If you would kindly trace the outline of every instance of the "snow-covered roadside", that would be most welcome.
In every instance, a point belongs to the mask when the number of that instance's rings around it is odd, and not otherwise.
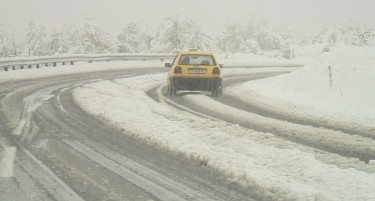
[[[141,139],[153,145],[187,157],[202,161],[208,168],[212,168],[224,173],[229,181],[238,183],[252,191],[266,196],[266,200],[375,200],[375,175],[354,169],[341,169],[333,165],[327,165],[316,159],[312,154],[295,149],[287,148],[277,148],[271,145],[284,143],[271,135],[248,130],[235,125],[230,125],[220,122],[201,118],[169,107],[154,101],[145,94],[147,90],[165,82],[165,74],[158,74],[115,80],[114,82],[104,81],[85,85],[74,90],[73,95],[74,99],[84,110],[115,127],[121,130],[126,130],[128,135],[130,131],[133,136]]]
[[[163,67],[165,62],[157,61],[112,61],[110,62],[95,62],[91,63],[81,62],[74,65],[69,65],[53,67],[43,67],[39,69],[26,69],[20,70],[0,71],[0,83],[18,80],[31,79],[47,77],[51,76],[73,74],[93,72],[113,70],[117,70],[133,68],[142,68]]]
[[[277,73],[275,74],[282,73],[288,73],[293,71],[298,68],[292,68],[276,67],[258,68],[244,68],[238,67],[240,68],[223,68],[224,79],[232,79],[229,77],[237,77],[246,76],[251,74],[268,73]]]
[[[292,73],[266,79],[248,82],[230,89],[226,89],[226,93],[238,98],[245,102],[249,102],[265,108],[271,108],[273,111],[280,110],[280,113],[303,116],[328,122],[339,125],[349,125],[354,128],[357,127],[375,134],[375,91],[373,87],[375,84],[375,48],[353,47],[341,48],[329,53],[325,53],[314,62],[302,68],[296,70]],[[329,66],[331,66],[332,81],[330,84],[330,73]]]
[[[312,59],[305,57],[297,58],[290,60],[282,58],[275,58],[252,54],[245,54],[235,53],[237,54],[218,55],[219,62],[223,63],[225,69],[225,66],[232,67],[234,66],[237,67],[249,66],[258,67],[272,66],[273,67],[280,66],[284,67],[295,66],[302,66],[306,63]]]

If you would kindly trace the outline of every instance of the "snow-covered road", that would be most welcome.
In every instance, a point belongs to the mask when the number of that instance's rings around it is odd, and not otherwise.
[[[30,156],[41,162],[45,169],[34,168],[38,175],[51,175],[52,181],[41,180],[22,168],[27,162],[25,152],[19,152],[15,167],[15,180],[1,178],[0,186],[12,186],[20,191],[13,181],[26,182],[17,199],[45,197],[63,200],[72,194],[74,199],[99,200],[105,197],[116,200],[274,200],[375,200],[375,191],[374,137],[371,128],[371,118],[349,124],[339,120],[329,121],[310,113],[306,116],[293,110],[289,112],[273,102],[269,102],[257,93],[253,96],[245,90],[252,83],[248,81],[277,75],[277,81],[280,74],[290,72],[293,68],[224,69],[226,78],[224,96],[215,100],[204,93],[181,93],[175,97],[165,97],[165,69],[141,67],[153,67],[152,63],[126,63],[117,62],[104,64],[98,63],[86,65],[82,68],[67,68],[58,73],[45,69],[31,70],[26,73],[9,72],[0,76],[0,82],[6,82],[0,87],[2,131],[12,136],[26,150],[30,150]],[[49,191],[46,187],[51,182],[64,187],[64,192]],[[31,182],[40,187],[35,190],[35,197],[26,192],[34,191]],[[68,75],[51,78],[42,78],[60,73]],[[103,71],[98,73],[88,73],[95,70]],[[28,79],[40,76],[40,80]],[[74,191],[77,195],[69,193]]]
[[[0,178],[1,200],[69,200],[101,200],[105,199],[124,200],[252,200],[251,192],[243,191],[235,186],[228,185],[215,173],[197,163],[187,161],[180,157],[148,145],[98,121],[82,112],[72,101],[71,96],[72,90],[80,85],[99,81],[99,79],[111,80],[117,78],[131,77],[146,73],[161,72],[160,68],[133,69],[85,74],[85,76],[73,75],[22,81],[3,85],[1,120],[5,128],[1,134],[14,135],[10,137],[18,142],[18,152],[14,172],[14,178]]]
[[[132,131],[131,135],[143,140],[154,146],[168,150],[176,155],[181,155],[188,159],[197,160],[212,170],[220,172],[230,181],[241,185],[259,196],[273,200],[361,200],[368,200],[375,199],[375,194],[372,190],[375,184],[374,166],[352,158],[348,158],[317,149],[314,149],[279,138],[273,133],[281,129],[286,136],[306,139],[312,141],[320,147],[331,146],[327,149],[353,150],[357,148],[359,152],[369,153],[373,156],[374,140],[348,135],[343,133],[305,126],[296,125],[251,114],[222,104],[205,95],[195,94],[172,98],[172,102],[179,103],[183,100],[202,107],[197,111],[204,114],[200,116],[194,115],[189,111],[180,111],[161,98],[159,103],[145,93],[165,83],[165,74],[158,74],[108,81],[104,81],[85,85],[74,90],[73,96],[79,105],[86,111],[112,126],[125,131]],[[217,120],[220,116],[224,116],[235,121],[245,120],[269,128],[270,133],[263,133],[236,125]],[[210,119],[203,117],[206,110],[216,111],[218,115],[212,115]]]

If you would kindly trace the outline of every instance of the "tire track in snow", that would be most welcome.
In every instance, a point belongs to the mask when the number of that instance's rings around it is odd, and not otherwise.
[[[350,135],[339,131],[330,130],[322,128],[317,128],[310,126],[296,124],[281,120],[263,116],[255,113],[246,112],[246,109],[233,107],[231,104],[225,104],[220,102],[220,98],[215,99],[211,99],[210,103],[202,100],[193,95],[185,95],[169,98],[161,91],[165,90],[165,85],[156,88],[157,99],[162,102],[173,106],[199,116],[215,120],[228,122],[241,125],[247,128],[257,130],[263,132],[269,132],[286,140],[328,152],[352,158],[358,158],[367,163],[371,160],[375,160],[375,142],[370,138]],[[243,77],[239,77],[239,80],[243,81]],[[291,126],[291,130],[287,128]],[[233,77],[234,81],[237,78]],[[205,107],[210,104],[210,107]],[[218,105],[215,107],[212,105]],[[341,139],[347,139],[344,141]]]

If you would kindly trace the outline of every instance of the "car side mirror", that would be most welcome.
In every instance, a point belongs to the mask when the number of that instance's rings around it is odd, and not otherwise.
[[[224,68],[224,65],[223,64],[219,64],[220,68]]]
[[[171,68],[169,67],[171,67],[171,63],[165,63],[165,67]]]

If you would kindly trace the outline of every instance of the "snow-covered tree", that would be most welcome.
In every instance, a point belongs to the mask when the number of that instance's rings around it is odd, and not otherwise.
[[[26,31],[26,37],[25,44],[28,52],[28,56],[39,56],[47,54],[43,48],[43,43],[46,36],[46,32],[45,27],[41,25],[37,25],[33,20],[31,20],[28,25],[28,27]]]
[[[231,23],[233,24],[228,24],[226,25],[226,29],[223,33],[221,37],[219,39],[218,45],[220,50],[227,53],[252,53],[257,54],[259,51],[259,45],[258,41],[253,38],[249,32],[243,30],[243,29],[240,24],[236,23]]]
[[[123,31],[119,34],[117,38],[119,43],[118,51],[120,52],[129,53],[133,53],[140,52],[142,47],[142,42],[141,28],[139,24],[137,23],[132,22],[128,24],[127,24]]]
[[[238,52],[243,53],[251,53],[258,54],[262,50],[268,51],[271,50],[281,50],[285,41],[291,41],[291,36],[287,34],[289,32],[283,31],[276,32],[274,31],[272,32],[268,30],[267,25],[264,21],[252,19],[248,22],[246,26],[244,27],[237,23],[227,24],[224,32],[219,38],[218,42],[218,46],[221,51],[229,53],[234,53]]]
[[[78,36],[79,41],[80,45],[76,48],[78,48],[86,54],[93,53],[108,53],[110,49],[112,49],[114,42],[113,37],[109,34],[105,32],[101,29],[93,24],[93,18],[86,16],[86,19],[82,26],[76,31],[75,31]]]
[[[205,50],[210,49],[213,43],[211,38],[202,27],[201,22],[194,17],[185,19],[184,21],[180,20],[177,16],[173,17],[169,16],[161,23],[152,42],[151,42],[153,46],[152,51],[155,52],[173,52],[182,50],[186,49],[195,48]]]
[[[228,24],[226,25],[226,29],[223,33],[221,37],[219,39],[218,45],[221,51],[228,53],[231,53],[242,52],[240,51],[246,48],[243,48],[244,42],[246,39],[243,32],[241,25],[237,23],[231,23],[233,24]]]
[[[0,31],[0,57],[5,57],[5,58],[9,56],[10,52],[9,53],[10,40],[8,35],[6,34],[1,30]]]
[[[166,52],[171,52],[177,50],[181,50],[181,40],[183,40],[183,29],[182,24],[178,17],[177,16],[173,17],[169,16],[160,24],[157,39],[158,41],[156,45],[162,47],[161,51]]]
[[[276,32],[275,30],[271,31],[268,27],[267,22],[253,18],[251,19],[250,19],[245,30],[246,38],[251,39],[257,41],[260,49],[265,50],[281,50],[282,46],[285,41],[291,41],[292,39],[292,35],[290,31],[289,30],[281,29],[279,28]]]
[[[202,26],[200,22],[195,17],[191,17],[193,18],[187,19],[182,23],[182,33],[181,48],[183,49],[187,49],[192,48],[204,50],[210,49],[213,42],[210,36],[203,30],[202,31]]]
[[[140,49],[144,52],[151,53],[152,51],[152,41],[154,40],[155,36],[154,30],[148,27],[146,27],[141,33],[141,39],[142,41]]]
[[[74,24],[65,24],[62,29],[60,34],[58,35],[60,36],[59,41],[60,44],[59,51],[60,52],[64,53],[81,54],[85,53],[84,48],[82,44],[82,39],[80,34],[80,30],[78,26]]]
[[[62,37],[62,33],[60,32],[55,32],[48,36],[47,35],[48,40],[47,38],[48,43],[46,44],[48,47],[49,54],[52,55],[58,53],[62,53],[62,49],[61,45],[62,43],[61,41]]]

